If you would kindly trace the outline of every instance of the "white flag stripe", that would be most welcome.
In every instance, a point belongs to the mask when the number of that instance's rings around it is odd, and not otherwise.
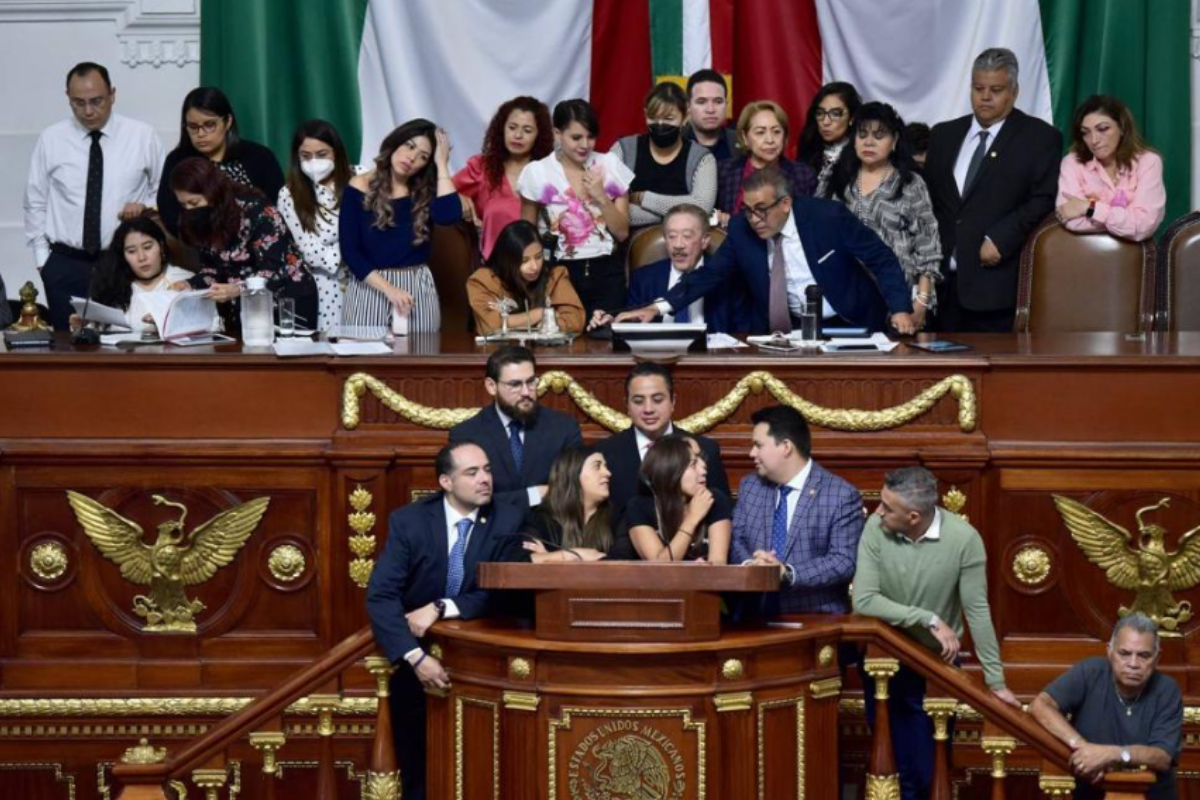
[[[682,75],[687,76],[700,69],[712,67],[712,48],[709,0],[683,0],[683,24]]]
[[[486,127],[499,104],[516,95],[532,95],[551,106],[563,99],[589,96],[591,70],[593,0],[557,0],[553,3],[530,3],[523,0],[371,0],[368,6],[358,66],[358,77],[363,126],[362,163],[368,163],[377,153],[380,142],[396,125],[415,117],[429,118],[448,131],[453,146],[451,167],[459,169],[470,156],[479,152]]]
[[[915,3],[910,0],[816,0],[823,53],[824,81],[848,81],[855,85],[865,101],[876,100],[891,103],[907,122],[922,121],[931,125],[970,113],[970,72],[975,57],[988,47],[1008,47],[1018,57],[1020,90],[1017,105],[1024,111],[1053,123],[1050,90],[1038,0],[937,0]]]

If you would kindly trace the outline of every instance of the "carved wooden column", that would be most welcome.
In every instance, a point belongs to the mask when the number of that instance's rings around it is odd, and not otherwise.
[[[950,720],[954,717],[958,703],[955,698],[926,698],[923,703],[924,710],[934,721],[935,760],[934,771],[930,793],[930,800],[951,800],[952,794],[950,775]]]
[[[310,705],[319,713],[318,733],[321,738],[321,745],[319,751],[319,765],[317,790],[315,796],[319,800],[337,800],[338,795],[334,759],[333,737],[335,730],[333,719],[333,712],[340,704],[340,696],[336,694],[315,694],[310,696]]]
[[[1006,759],[1015,749],[1017,743],[1014,738],[1002,736],[985,736],[981,740],[981,748],[992,758],[992,785],[991,800],[1005,800]]]
[[[262,766],[264,790],[263,795],[264,800],[275,800],[276,794],[276,781],[278,770],[276,759],[276,754],[286,742],[285,734],[280,730],[272,731],[258,731],[250,733],[249,740],[252,746],[263,753],[263,762]]]
[[[900,782],[891,737],[888,707],[888,681],[899,670],[899,661],[893,658],[876,658],[870,657],[864,660],[864,670],[875,682],[875,720],[866,779],[865,800],[900,800]]]
[[[396,763],[389,699],[389,680],[396,668],[385,657],[374,656],[366,658],[366,668],[377,680],[377,699],[378,705],[375,736],[370,766],[365,778],[362,791],[362,800],[398,800],[401,792],[399,774]]]
[[[227,780],[227,774],[225,768],[201,768],[192,771],[192,781],[199,788],[204,790],[206,800],[219,800],[219,791],[225,784]]]

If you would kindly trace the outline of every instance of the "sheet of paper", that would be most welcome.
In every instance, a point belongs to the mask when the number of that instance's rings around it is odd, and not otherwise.
[[[707,346],[709,350],[746,348],[748,345],[733,337],[724,333],[707,334]]]
[[[173,340],[183,336],[188,336],[211,331],[217,313],[215,302],[207,290],[195,290],[181,293],[150,293],[172,295],[162,323],[155,315],[155,320],[164,339]]]
[[[101,344],[105,346],[114,346],[128,342],[138,342],[142,341],[140,333],[134,332],[123,333],[101,334]]]
[[[867,338],[832,338],[821,345],[822,352],[842,354],[858,352],[873,352],[869,350],[838,350],[837,347],[841,346],[856,347],[866,345],[873,345],[876,352],[890,352],[896,348],[899,343],[891,340],[883,333],[876,333]]]
[[[390,334],[390,328],[386,326],[335,326],[328,334],[329,339],[348,340],[381,341]]]
[[[304,338],[294,338],[292,339],[278,339],[273,345],[273,349],[276,355],[282,358],[318,356],[330,356],[335,354],[334,346],[327,342],[317,342]]]
[[[382,342],[374,341],[338,341],[331,346],[336,356],[361,356],[392,355],[394,351],[392,346]]]
[[[178,337],[167,342],[168,344],[180,347],[191,347],[205,345],[219,344],[236,341],[231,337],[216,333],[204,333],[198,335]]]
[[[101,323],[125,329],[129,328],[128,320],[124,311],[83,298],[71,297],[71,304],[75,310],[85,321]]]

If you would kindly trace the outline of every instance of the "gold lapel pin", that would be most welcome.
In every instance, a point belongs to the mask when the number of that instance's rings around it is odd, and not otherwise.
[[[991,151],[989,156],[993,159],[997,159],[998,155],[996,151]]]

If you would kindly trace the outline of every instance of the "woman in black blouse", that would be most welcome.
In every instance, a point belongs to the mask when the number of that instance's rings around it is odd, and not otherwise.
[[[628,557],[627,548],[619,547],[619,539],[614,533],[614,522],[609,501],[609,484],[611,476],[603,454],[591,447],[574,447],[564,451],[555,461],[550,471],[548,492],[542,504],[531,510],[526,520],[526,531],[532,537],[523,545],[533,563],[556,562],[595,561],[609,557],[619,557],[618,550]]]
[[[261,276],[267,278],[267,287],[278,295],[295,299],[297,317],[312,325],[318,317],[317,286],[275,205],[265,202],[258,191],[230,180],[215,162],[203,158],[190,158],[180,163],[171,176],[169,187],[182,209],[180,215],[180,236],[184,243],[197,249],[200,257],[200,267],[190,283],[194,289],[210,288],[228,331],[240,328],[235,303],[240,296],[241,282],[248,277]]]
[[[728,497],[718,490],[708,488],[706,484],[707,466],[698,442],[688,434],[676,432],[663,437],[652,446],[642,462],[641,472],[653,490],[653,496],[642,486],[638,495],[631,499],[625,510],[625,519],[633,545],[643,560],[676,561],[704,559],[714,564],[727,564],[731,535],[731,507]]]
[[[280,190],[284,185],[283,173],[275,156],[267,147],[239,137],[237,122],[228,99],[220,89],[200,86],[189,93],[183,102],[179,145],[166,157],[157,199],[158,212],[164,223],[173,234],[178,235],[180,207],[170,187],[172,174],[179,163],[191,157],[204,157],[214,162],[223,173],[235,182],[259,190],[269,204],[274,205]]]

